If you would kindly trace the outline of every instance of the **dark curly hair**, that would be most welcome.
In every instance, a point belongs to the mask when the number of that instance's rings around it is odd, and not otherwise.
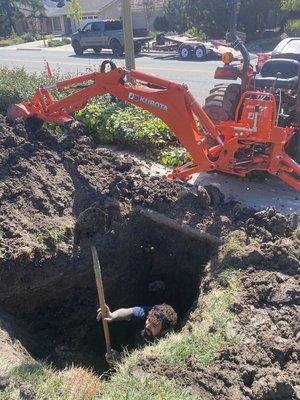
[[[160,321],[162,322],[162,332],[164,332],[168,331],[172,329],[176,326],[177,320],[177,314],[173,308],[169,305],[164,303],[164,304],[154,306],[150,311],[148,315],[148,319],[151,321],[155,322]]]

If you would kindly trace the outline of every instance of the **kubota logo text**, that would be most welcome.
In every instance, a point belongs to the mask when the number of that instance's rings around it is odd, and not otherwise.
[[[136,94],[131,92],[129,92],[128,97],[131,100],[133,100],[147,105],[155,108],[160,109],[164,111],[168,111],[168,108],[166,104],[160,103],[156,101]]]

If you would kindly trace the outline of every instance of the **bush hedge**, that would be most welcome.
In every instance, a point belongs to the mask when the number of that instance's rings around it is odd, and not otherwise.
[[[285,26],[285,33],[289,36],[295,37],[300,36],[300,19],[290,19],[292,20],[288,20]]]
[[[66,45],[71,43],[71,40],[67,38],[63,38],[61,39],[51,39],[47,41],[48,47],[57,47]]]
[[[43,38],[43,36],[37,33],[28,32],[21,36],[22,40],[27,43],[28,42],[32,42],[40,40],[44,39]]]
[[[25,42],[24,41],[21,37],[17,36],[12,36],[10,37],[5,39],[1,39],[0,42],[0,47],[5,47],[17,44],[21,44]]]
[[[4,47],[12,45],[20,44],[24,43],[31,42],[44,39],[43,38],[41,34],[29,32],[21,36],[15,35],[13,35],[5,39],[1,39],[0,42],[0,47]]]
[[[49,85],[49,78],[47,78],[45,74],[40,74],[34,73],[29,74],[24,68],[16,68],[11,70],[7,68],[0,68],[0,112],[5,114],[7,109],[10,104],[18,103],[22,101],[27,100],[33,95],[38,87]],[[52,78],[51,83],[59,76],[57,75]]]
[[[124,145],[132,149],[145,154],[149,157],[157,160],[166,165],[177,165],[188,159],[188,155],[179,144],[176,138],[170,131],[166,124],[147,111],[122,102],[111,101],[108,97],[95,99],[91,102],[82,110],[77,113],[78,118],[89,128],[89,132],[103,143]]]

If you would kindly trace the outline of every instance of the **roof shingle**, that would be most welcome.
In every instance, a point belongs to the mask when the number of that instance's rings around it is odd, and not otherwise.
[[[69,0],[65,0],[65,5],[61,7],[58,7],[58,3],[54,1],[50,0],[42,0],[44,1],[45,11],[46,16],[50,17],[64,15],[68,14],[68,10],[70,5],[70,1]],[[113,0],[78,0],[81,5],[83,9],[84,14],[89,13],[96,13],[96,14],[100,12],[102,8],[106,7],[108,4],[113,3]]]

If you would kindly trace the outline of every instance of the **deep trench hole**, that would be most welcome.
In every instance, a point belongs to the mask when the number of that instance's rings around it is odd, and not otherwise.
[[[216,248],[207,242],[192,238],[182,233],[153,222],[140,216],[133,219],[131,224],[116,234],[104,236],[97,248],[102,266],[107,305],[113,310],[123,307],[130,307],[138,305],[154,305],[164,302],[169,304],[177,311],[180,327],[197,298],[203,270]],[[26,314],[26,321],[34,335],[34,347],[29,349],[35,358],[46,360],[59,369],[71,364],[91,367],[98,372],[103,372],[107,367],[104,356],[105,348],[102,326],[96,319],[96,312],[98,305],[97,295],[91,260],[87,260],[90,264],[90,271],[82,280],[82,284],[71,286],[57,293],[51,292],[51,300],[30,315]],[[135,338],[143,328],[143,324],[122,321],[110,323],[111,338],[113,348],[119,351],[126,346],[130,351],[134,346]]]

